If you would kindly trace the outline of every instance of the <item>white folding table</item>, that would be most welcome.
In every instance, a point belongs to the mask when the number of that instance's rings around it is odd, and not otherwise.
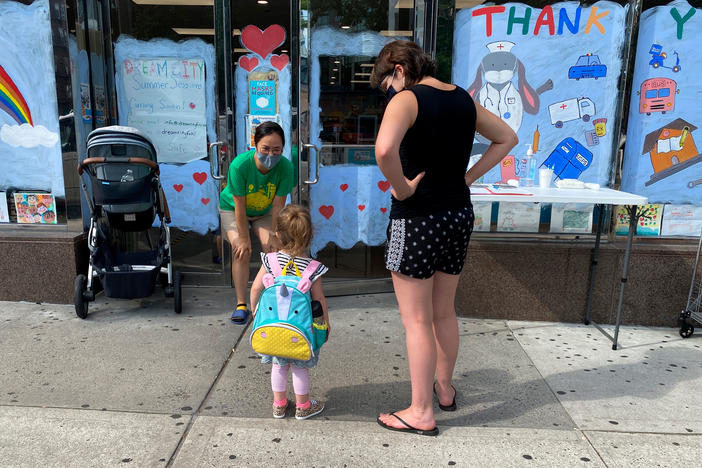
[[[627,280],[630,255],[633,238],[638,222],[643,213],[637,208],[648,203],[648,198],[641,196],[605,188],[594,190],[584,188],[578,189],[527,187],[512,188],[508,186],[482,185],[471,187],[471,197],[473,202],[567,203],[577,203],[594,204],[599,206],[599,216],[597,226],[595,247],[591,263],[590,280],[586,312],[584,323],[588,325],[591,323],[613,342],[612,349],[617,349],[625,284]],[[594,282],[600,244],[604,214],[604,205],[625,205],[630,216],[630,221],[621,280],[614,335],[612,336],[598,324],[590,320],[590,314],[592,302]]]

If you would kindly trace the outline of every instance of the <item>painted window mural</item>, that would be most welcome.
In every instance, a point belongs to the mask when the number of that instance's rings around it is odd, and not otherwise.
[[[64,196],[64,186],[58,122],[56,90],[49,7],[48,0],[37,0],[29,6],[16,2],[0,2],[0,95],[0,193],[7,191],[46,193],[51,200]],[[44,216],[34,217],[32,222],[21,217],[25,222],[56,223],[56,212],[53,203],[50,211],[53,215],[49,221]],[[3,199],[3,212],[7,202]],[[25,38],[18,42],[19,37]]]
[[[198,39],[176,42],[165,39],[142,41],[126,36],[120,36],[114,47],[116,67],[116,82],[120,124],[137,128],[149,136],[157,149],[162,185],[169,205],[173,227],[202,234],[219,227],[217,207],[218,185],[211,176],[207,154],[207,141],[215,141],[214,47]]]
[[[381,245],[385,240],[389,217],[390,195],[390,186],[376,165],[373,150],[366,148],[355,148],[350,150],[342,164],[335,164],[332,160],[325,161],[321,154],[323,165],[320,169],[318,183],[310,186],[310,205],[315,231],[311,247],[313,256],[329,242],[347,250],[360,241],[369,246]],[[321,59],[329,55],[337,58],[358,56],[375,57],[390,39],[373,31],[351,33],[326,27],[312,29],[311,42],[310,114],[311,140],[320,149],[325,143],[322,138],[324,130],[321,115],[323,111],[320,102],[322,79]]]
[[[553,169],[556,178],[570,178],[609,186],[613,159],[613,124],[616,112],[628,7],[613,2],[601,1],[586,6],[573,2],[556,3],[539,9],[520,3],[487,6],[481,5],[457,12],[454,34],[453,63],[453,82],[463,87],[482,105],[505,121],[519,135],[520,145],[501,164],[486,174],[484,181],[491,183],[529,177],[529,151],[536,160],[536,167],[547,166]],[[473,152],[475,159],[487,149],[489,141],[477,134]]]
[[[698,128],[702,123],[702,113],[699,108],[702,85],[698,56],[699,40],[702,33],[702,12],[685,1],[676,1],[666,5],[644,9],[641,15],[631,96],[626,146],[622,174],[622,189],[646,196],[654,203],[702,205],[702,145],[702,133]],[[681,212],[680,207],[665,212]]]

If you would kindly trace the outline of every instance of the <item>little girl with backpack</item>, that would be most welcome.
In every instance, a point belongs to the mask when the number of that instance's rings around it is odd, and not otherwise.
[[[284,418],[288,404],[286,394],[288,369],[291,373],[296,402],[295,418],[300,420],[309,418],[323,412],[324,403],[309,398],[309,369],[317,365],[320,347],[328,338],[330,329],[327,306],[321,283],[321,276],[328,271],[327,267],[306,256],[313,235],[310,212],[300,205],[287,205],[278,214],[276,234],[282,246],[280,251],[267,254],[261,253],[262,265],[251,287],[251,305],[255,312],[251,338],[252,348],[262,356],[261,363],[272,364],[271,375],[271,385],[273,393],[273,418]]]

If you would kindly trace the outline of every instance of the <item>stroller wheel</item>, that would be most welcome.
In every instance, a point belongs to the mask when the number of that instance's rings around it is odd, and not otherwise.
[[[689,338],[694,332],[694,328],[692,325],[685,323],[684,322],[681,326],[679,333],[682,338]]]
[[[181,273],[176,271],[174,274],[174,287],[173,285],[174,293],[174,307],[175,313],[180,314],[182,311],[182,296],[181,283],[182,277]]]
[[[81,274],[76,277],[74,285],[74,302],[75,306],[76,314],[79,318],[84,319],[87,317],[88,309],[88,301],[85,299],[84,294],[87,288],[87,276]]]
[[[174,295],[174,287],[168,283],[168,278],[167,274],[160,274],[159,277],[160,282],[162,287],[163,288],[165,297],[173,297]]]

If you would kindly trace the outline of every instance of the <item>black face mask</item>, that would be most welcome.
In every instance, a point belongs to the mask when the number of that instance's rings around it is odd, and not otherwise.
[[[391,84],[388,88],[386,92],[386,103],[389,103],[392,98],[398,93]]]
[[[395,90],[392,84],[394,80],[396,70],[393,70],[390,81],[388,87],[384,92],[386,96],[386,103],[390,103],[389,102],[398,92],[399,91]],[[384,79],[384,77],[382,81],[381,79],[381,84]],[[385,75],[386,77],[389,75]]]

